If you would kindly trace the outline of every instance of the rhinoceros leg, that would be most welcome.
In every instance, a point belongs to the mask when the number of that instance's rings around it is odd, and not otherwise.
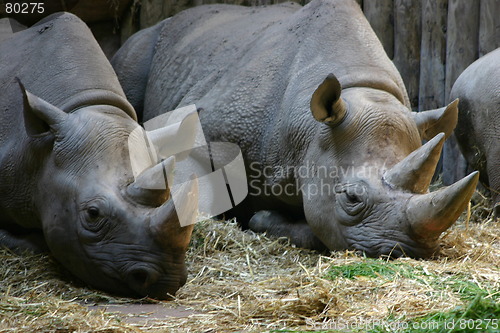
[[[255,232],[267,232],[267,234],[276,237],[288,237],[292,243],[299,247],[322,251],[327,249],[325,245],[315,236],[305,220],[294,221],[278,211],[262,210],[254,214],[250,220],[248,225],[251,230]]]
[[[42,232],[38,232],[34,231],[29,233],[24,234],[17,234],[9,232],[10,231],[0,229],[0,247],[8,248],[9,249],[16,253],[22,253],[28,251],[35,253],[41,253],[48,252],[48,247],[44,239]]]

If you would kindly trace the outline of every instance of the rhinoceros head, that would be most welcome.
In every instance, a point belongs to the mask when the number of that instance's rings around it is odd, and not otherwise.
[[[335,76],[330,75],[316,90],[311,100],[311,109],[316,120],[327,124],[318,131],[316,148],[308,158],[330,171],[332,161],[337,161],[335,172],[325,173],[317,172],[309,184],[315,184],[318,191],[306,193],[304,199],[306,217],[317,236],[331,249],[351,248],[363,251],[371,256],[390,255],[396,257],[404,254],[415,257],[427,257],[436,252],[439,235],[454,223],[468,203],[477,183],[478,176],[476,172],[452,185],[430,193],[428,189],[445,139],[455,127],[457,119],[457,101],[441,109],[417,113],[413,113],[392,94],[373,88],[348,88],[343,90]],[[421,146],[421,139],[430,140],[425,144]]]
[[[146,183],[159,170],[162,175],[172,173],[173,165],[171,158],[146,170],[134,180],[129,157],[128,136],[139,125],[121,109],[113,105],[113,98],[100,96],[100,100],[108,98],[107,105],[82,106],[69,114],[28,92],[23,87],[25,127],[33,143],[33,154],[45,165],[40,174],[34,202],[42,224],[46,242],[56,259],[83,281],[97,288],[124,295],[164,299],[178,290],[186,281],[185,253],[191,236],[192,226],[181,227],[167,188],[154,190],[143,189],[138,185]],[[188,209],[196,210],[196,187],[185,188],[180,195]]]

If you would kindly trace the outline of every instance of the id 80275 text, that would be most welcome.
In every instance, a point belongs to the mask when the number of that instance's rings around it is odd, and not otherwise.
[[[40,14],[44,13],[45,8],[44,7],[44,3],[42,2],[5,2],[5,6],[4,10],[7,15],[12,14],[32,14],[36,13]]]

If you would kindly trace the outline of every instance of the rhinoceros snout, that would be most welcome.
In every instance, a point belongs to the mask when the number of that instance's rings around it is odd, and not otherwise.
[[[149,297],[162,300],[169,299],[176,293],[178,289],[184,285],[187,279],[187,274],[183,272],[174,276],[163,277],[161,273],[154,269],[149,267],[136,267],[127,272],[125,280],[129,287],[131,289],[137,294],[142,297]]]
[[[142,268],[137,268],[139,269],[134,269],[129,272],[127,280],[129,285],[134,289],[145,289],[157,280],[156,273],[149,270]]]

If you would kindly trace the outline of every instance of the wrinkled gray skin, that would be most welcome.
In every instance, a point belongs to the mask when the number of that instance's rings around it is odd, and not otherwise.
[[[299,246],[321,249],[358,249],[372,256],[382,255],[428,257],[437,249],[439,234],[453,223],[467,204],[477,180],[477,173],[450,187],[428,195],[428,188],[444,139],[454,129],[457,114],[456,101],[448,107],[415,115],[411,112],[407,94],[401,79],[355,1],[312,1],[303,8],[293,3],[255,8],[224,5],[202,6],[187,10],[133,36],[111,60],[128,98],[145,120],[178,107],[196,102],[205,134],[210,141],[227,141],[239,144],[246,162],[250,196],[233,211],[241,224],[257,231],[264,231],[277,236],[286,236]],[[306,175],[282,174],[281,170],[298,170],[306,167]],[[313,166],[329,171],[328,175],[312,172]],[[421,148],[421,139],[433,140]]]
[[[137,297],[148,296],[163,299],[176,292],[186,281],[185,253],[192,231],[191,227],[181,228],[171,201],[165,191],[146,191],[134,186],[127,142],[128,134],[138,126],[135,112],[126,99],[114,72],[86,25],[72,14],[54,14],[31,28],[14,34],[0,45],[0,246],[6,246],[18,251],[29,249],[39,251],[47,247],[56,259],[79,278],[92,286],[118,294]],[[16,81],[17,76],[24,85],[26,90]]]
[[[451,90],[450,98],[460,98],[459,107],[458,122],[455,132],[461,150],[469,164],[475,169],[480,171],[480,181],[491,191],[496,217],[500,216],[500,49],[496,49],[477,60],[472,64],[458,77]]]

